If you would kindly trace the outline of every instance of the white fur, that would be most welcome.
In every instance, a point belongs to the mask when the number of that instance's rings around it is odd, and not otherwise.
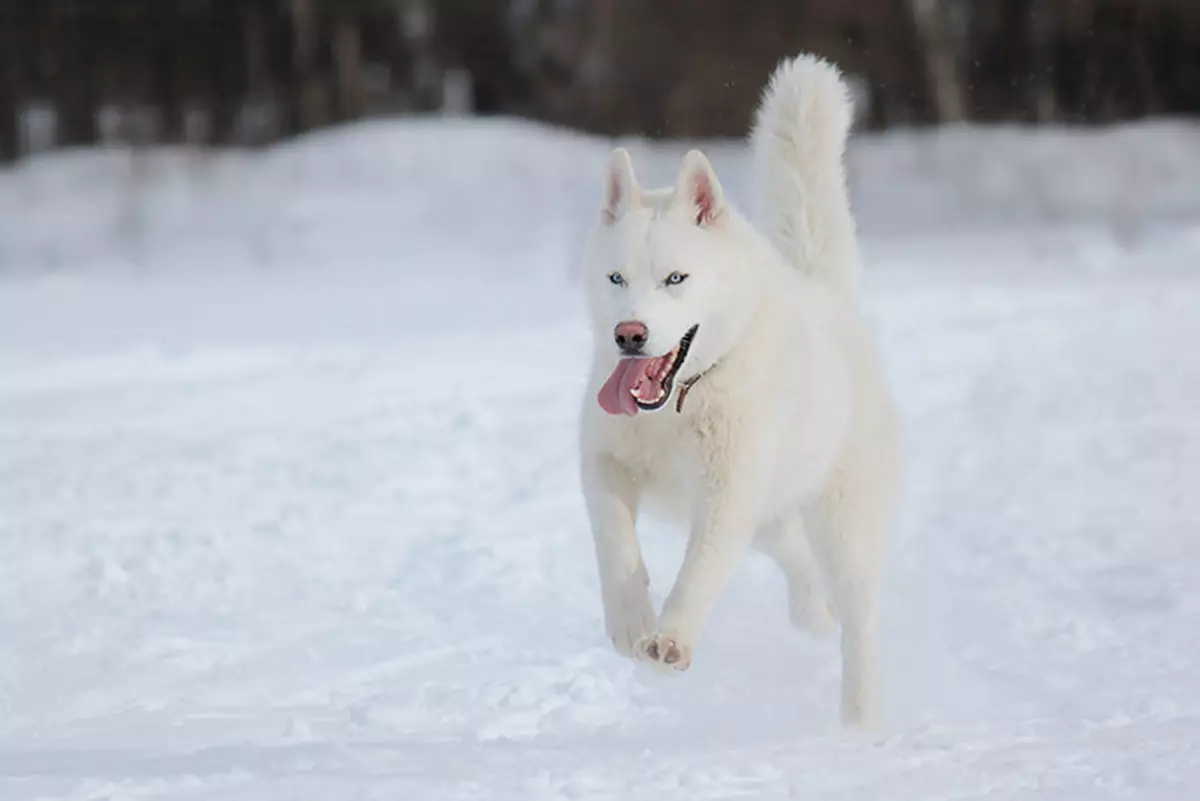
[[[843,662],[842,716],[848,724],[870,725],[878,709],[877,594],[886,537],[899,480],[899,441],[892,401],[853,295],[859,259],[841,164],[852,111],[845,86],[834,66],[806,55],[780,64],[762,101],[752,139],[766,221],[761,233],[728,204],[709,161],[697,150],[685,155],[674,188],[648,191],[639,187],[627,152],[616,149],[604,180],[603,208],[584,255],[586,293],[596,341],[581,427],[582,479],[599,565],[607,633],[620,653],[670,669],[685,670],[694,657],[707,618],[739,561],[752,545],[774,557],[788,578],[792,622],[820,634],[840,621]],[[703,373],[677,414],[674,396],[664,408],[630,417],[608,415],[595,396],[620,359],[612,328],[624,320],[640,320],[649,327],[648,356],[670,352],[692,324],[700,327],[679,379]],[[635,527],[639,511],[655,506],[690,524],[686,555],[660,616],[653,611]],[[672,270],[689,275],[681,285],[663,283]],[[615,270],[623,274],[623,287],[607,279]]]

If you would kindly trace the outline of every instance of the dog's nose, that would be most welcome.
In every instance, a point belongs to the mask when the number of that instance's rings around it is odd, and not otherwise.
[[[618,324],[614,330],[614,336],[617,346],[624,352],[628,354],[635,354],[640,352],[645,345],[648,338],[648,327],[640,321],[625,321]]]

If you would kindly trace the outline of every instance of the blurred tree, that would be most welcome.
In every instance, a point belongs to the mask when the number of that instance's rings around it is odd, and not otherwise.
[[[21,7],[17,0],[0,0],[0,159],[11,160],[19,155],[19,108],[22,102],[23,68],[22,38],[19,32],[26,27]]]
[[[39,9],[47,15],[46,26],[48,38],[54,43],[53,52],[44,64],[48,78],[53,87],[52,96],[57,112],[56,144],[66,146],[93,144],[97,138],[96,118],[98,102],[98,88],[95,73],[89,68],[96,62],[97,50],[95,39],[87,35],[85,22],[86,6],[83,0],[49,0]]]
[[[965,33],[972,8],[966,0],[906,0],[919,39],[925,75],[929,85],[929,95],[933,98],[938,121],[950,123],[963,122],[967,117],[967,90],[962,76],[963,50],[966,43]]]
[[[509,17],[509,2],[482,0],[440,0],[437,4],[437,24],[434,34],[436,51],[444,67],[464,69],[470,76],[474,108],[477,113],[492,114],[511,110],[522,105],[522,87],[515,68],[514,39]]]
[[[1200,112],[1200,2],[1193,0],[592,0],[0,0],[0,159],[50,142],[74,146],[102,140],[261,143],[365,115],[439,109],[450,86],[468,85],[470,91],[451,95],[476,113],[519,114],[599,132],[675,136],[742,135],[770,68],[785,55],[808,49],[835,59],[862,89],[862,121],[873,127],[959,121],[1107,121],[1149,115]]]

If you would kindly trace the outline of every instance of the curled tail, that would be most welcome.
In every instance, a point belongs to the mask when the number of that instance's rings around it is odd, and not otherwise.
[[[814,56],[802,55],[781,62],[771,77],[757,111],[751,139],[764,230],[774,245],[797,269],[850,295],[857,284],[858,260],[855,226],[849,203],[843,160],[853,113],[848,88],[835,65]]]

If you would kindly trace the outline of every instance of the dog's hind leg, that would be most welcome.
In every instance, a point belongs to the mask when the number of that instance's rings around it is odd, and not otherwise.
[[[892,510],[893,477],[881,462],[851,461],[835,469],[825,490],[813,505],[809,523],[815,553],[829,582],[841,625],[842,681],[841,716],[846,725],[870,728],[877,720],[879,709],[879,655],[878,651],[879,589],[886,538]]]
[[[762,528],[755,539],[754,547],[774,559],[786,577],[789,602],[789,617],[793,625],[818,637],[826,637],[836,629],[835,610],[831,603],[802,518],[799,514],[789,514]]]
[[[639,497],[638,484],[626,468],[611,457],[600,455],[584,456],[582,473],[585,499],[592,529],[600,580],[606,633],[616,649],[623,656],[636,658],[635,645],[654,630],[657,621],[648,591],[649,578],[643,561],[635,527]]]

